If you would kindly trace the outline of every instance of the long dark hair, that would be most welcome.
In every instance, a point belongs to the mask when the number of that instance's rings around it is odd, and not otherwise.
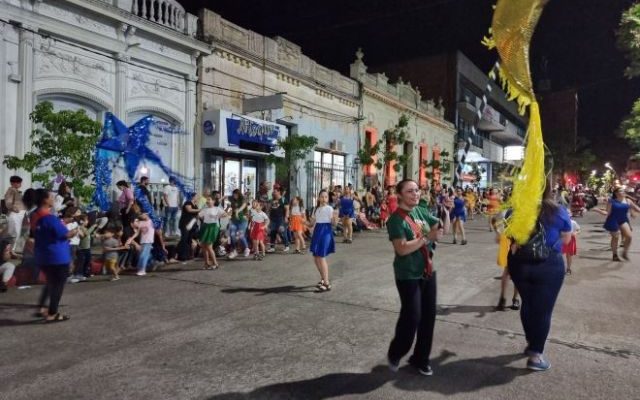
[[[551,222],[561,206],[554,200],[552,192],[552,184],[550,180],[547,180],[542,199],[540,213],[540,220],[547,222]]]
[[[40,188],[35,190],[34,200],[37,207],[42,207],[47,199],[49,198],[49,193],[51,192],[47,189],[43,188]]]

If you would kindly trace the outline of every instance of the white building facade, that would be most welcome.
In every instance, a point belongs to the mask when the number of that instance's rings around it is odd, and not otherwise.
[[[275,169],[265,161],[273,149],[251,140],[243,134],[239,145],[214,137],[229,134],[229,124],[239,124],[230,120],[248,120],[255,124],[254,131],[273,132],[273,138],[296,134],[316,137],[319,143],[313,153],[291,173],[291,182],[280,182],[291,189],[290,194],[299,195],[307,202],[314,201],[316,193],[323,188],[358,183],[357,169],[354,165],[358,148],[359,87],[358,82],[320,65],[303,54],[301,48],[281,37],[269,38],[231,23],[210,10],[202,10],[199,16],[203,41],[216,44],[214,54],[201,58],[199,96],[203,117],[200,122],[199,162],[204,186],[228,194],[237,187],[252,196],[261,181],[275,181]],[[247,101],[275,95],[261,107]],[[240,133],[233,128],[232,134]]]
[[[427,171],[425,164],[434,159],[439,160],[441,151],[446,150],[449,154],[453,153],[456,131],[453,124],[445,120],[445,111],[443,106],[431,100],[424,100],[418,88],[412,87],[411,83],[405,83],[400,80],[394,84],[390,83],[388,77],[383,73],[367,73],[367,67],[363,61],[364,54],[358,49],[355,62],[351,66],[351,77],[359,81],[362,89],[362,114],[364,118],[360,131],[361,143],[374,144],[383,137],[384,131],[397,125],[401,115],[409,116],[408,137],[404,145],[394,150],[400,155],[409,155],[408,164],[397,172],[389,167],[385,174],[386,179],[385,186],[392,185],[403,179],[414,179],[422,188],[428,185],[427,172],[433,175],[434,171]],[[382,171],[377,171],[375,166],[363,166],[362,171],[366,187],[377,183],[382,184]],[[435,171],[436,180],[444,178]]]
[[[9,155],[22,156],[31,149],[30,134],[33,127],[28,116],[38,102],[51,101],[56,109],[84,109],[90,117],[102,122],[106,112],[112,112],[129,125],[147,114],[180,130],[179,134],[154,134],[149,145],[173,170],[189,177],[194,176],[194,130],[196,122],[196,102],[197,60],[200,55],[210,53],[209,46],[196,39],[197,17],[189,13],[175,0],[0,0],[0,38],[0,156]],[[0,191],[5,192],[10,174],[22,175],[28,187],[31,178],[23,171],[10,171],[0,166]],[[150,176],[152,183],[166,182],[166,176],[152,165],[147,165],[141,173]],[[124,172],[115,172],[123,178]]]

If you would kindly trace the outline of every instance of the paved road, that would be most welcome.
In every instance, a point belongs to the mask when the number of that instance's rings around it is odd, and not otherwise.
[[[143,278],[127,277],[116,283],[100,279],[67,287],[63,300],[64,311],[73,317],[63,324],[46,325],[29,318],[38,290],[13,290],[0,296],[0,399],[334,399],[439,399],[640,399],[640,254],[635,244],[631,263],[610,263],[606,236],[597,215],[581,219],[580,256],[562,291],[556,311],[547,353],[554,367],[546,373],[527,373],[521,353],[524,341],[516,311],[494,312],[498,294],[500,269],[495,266],[496,246],[484,220],[469,223],[469,246],[452,245],[447,237],[437,252],[440,312],[436,328],[434,348],[434,377],[424,378],[405,366],[395,375],[384,366],[384,357],[398,314],[399,304],[392,275],[390,245],[382,233],[359,234],[353,245],[338,245],[338,253],[330,259],[334,290],[323,294],[314,293],[312,285],[319,280],[309,256],[275,255],[260,263],[246,260],[226,262],[222,271],[199,271],[196,265],[182,265]]]

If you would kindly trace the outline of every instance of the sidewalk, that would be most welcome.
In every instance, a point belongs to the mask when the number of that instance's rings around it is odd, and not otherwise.
[[[97,281],[66,286],[62,309],[73,317],[69,322],[47,326],[29,317],[38,290],[12,291],[0,297],[0,325],[2,332],[0,367],[0,397],[14,400],[55,398],[68,399],[316,399],[339,398],[384,399],[637,399],[640,392],[640,294],[639,245],[634,244],[631,263],[612,263],[599,217],[591,215],[579,221],[583,229],[573,275],[567,278],[556,309],[547,354],[554,367],[546,373],[527,373],[521,354],[524,344],[517,312],[494,312],[499,290],[499,268],[495,266],[496,246],[484,220],[469,223],[469,246],[452,245],[450,236],[439,246],[435,260],[438,271],[440,311],[434,339],[434,377],[425,378],[404,367],[395,375],[383,366],[386,349],[393,332],[399,306],[391,268],[392,250],[383,232],[360,233],[351,246],[338,243],[338,253],[329,259],[334,288],[330,293],[316,294],[312,286],[319,280],[310,256],[272,254],[263,263],[242,259],[224,262],[220,271],[202,271],[195,265],[175,265],[145,278],[127,277],[118,282]]]

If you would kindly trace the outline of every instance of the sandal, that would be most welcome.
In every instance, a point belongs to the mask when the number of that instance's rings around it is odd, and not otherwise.
[[[323,286],[324,286],[324,280],[322,280],[320,281],[316,284],[317,289],[318,288],[319,288]]]
[[[628,254],[625,251],[622,255],[622,259],[624,259],[626,261],[630,261]]]
[[[466,245],[467,244],[467,240],[464,239],[461,241],[461,245]]]
[[[61,314],[62,313],[56,313],[53,317],[52,319],[45,319],[46,324],[47,323],[51,323],[62,322],[69,320],[70,318],[69,316]]]
[[[566,275],[571,275],[572,273],[572,271],[569,267],[566,271]]]
[[[616,254],[614,255],[613,256],[612,261],[618,262],[622,260],[618,257],[618,255]]]

